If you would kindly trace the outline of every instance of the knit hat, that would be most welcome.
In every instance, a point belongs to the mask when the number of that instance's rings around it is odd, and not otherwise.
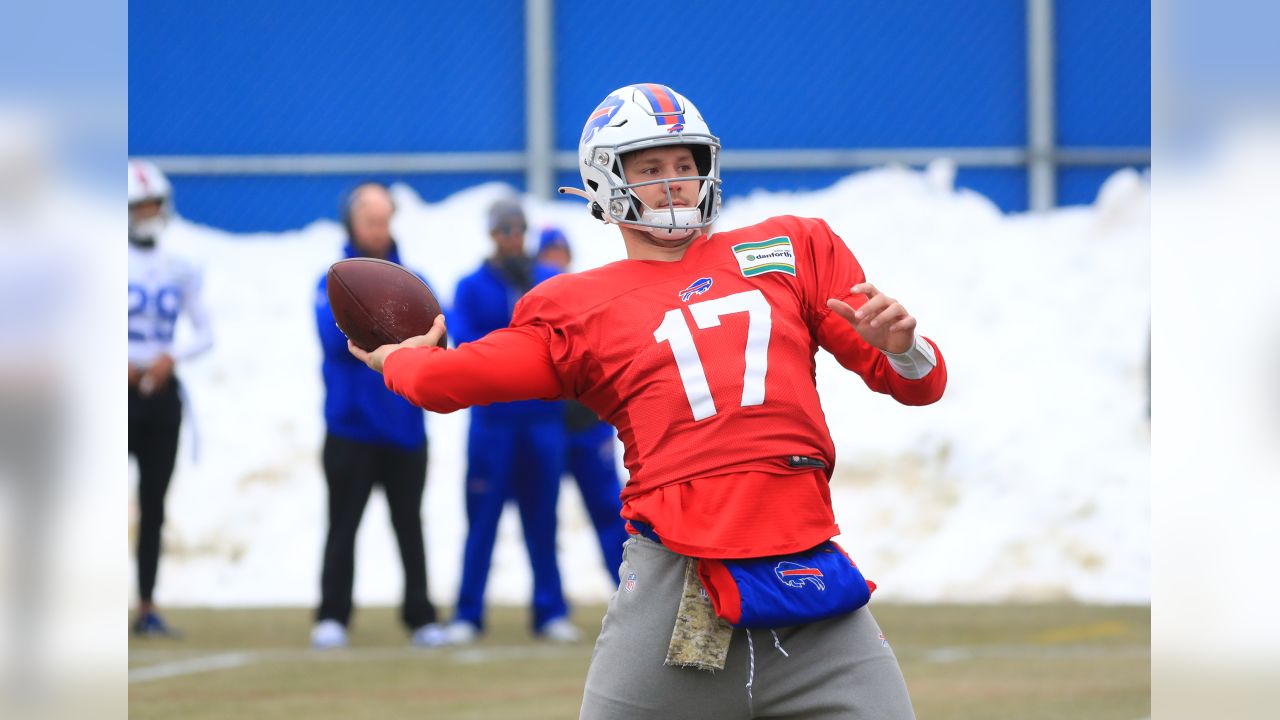
[[[559,247],[569,253],[570,247],[567,238],[561,229],[553,227],[547,227],[541,231],[538,249],[538,255],[549,249]]]
[[[492,204],[488,211],[488,224],[490,232],[507,223],[518,222],[521,226],[526,224],[525,215],[520,203],[513,199],[499,199]]]

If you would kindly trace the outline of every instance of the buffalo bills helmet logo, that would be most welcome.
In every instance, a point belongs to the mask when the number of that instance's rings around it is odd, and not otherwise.
[[[820,569],[805,566],[792,562],[782,561],[775,566],[774,571],[779,580],[790,587],[803,588],[806,582],[812,583],[819,591],[825,590],[825,585],[822,580],[823,574]]]
[[[623,98],[612,94],[604,100],[589,117],[583,131],[581,143],[584,144],[591,140],[598,131],[606,126],[617,113],[624,103]]]
[[[685,289],[680,291],[679,295],[683,302],[688,302],[691,297],[705,293],[712,287],[713,281],[710,277],[704,277],[696,280]]]

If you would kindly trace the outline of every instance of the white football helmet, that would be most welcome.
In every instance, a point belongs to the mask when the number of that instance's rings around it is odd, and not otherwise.
[[[694,105],[670,88],[660,84],[635,84],[611,92],[587,119],[579,144],[580,172],[592,214],[603,221],[642,227],[656,237],[678,237],[711,225],[718,216],[720,205],[719,143]],[[687,145],[693,153],[698,172],[696,176],[630,183],[624,176],[621,157],[628,152],[669,145]],[[690,179],[701,180],[697,207],[655,210],[644,205],[633,191],[634,187],[661,183],[669,187],[670,181]]]
[[[128,165],[128,203],[130,208],[137,204],[145,202],[159,200],[162,205],[160,215],[151,218],[135,221],[131,212],[129,222],[129,237],[144,242],[154,242],[166,226],[172,213],[172,188],[167,178],[153,163],[142,160],[129,160]]]

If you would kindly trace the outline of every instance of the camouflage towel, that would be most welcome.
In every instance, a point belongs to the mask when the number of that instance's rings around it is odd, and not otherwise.
[[[692,668],[711,671],[724,669],[733,629],[728,623],[716,615],[710,599],[703,588],[697,574],[697,559],[687,558],[683,590],[674,628],[664,664],[668,666]]]

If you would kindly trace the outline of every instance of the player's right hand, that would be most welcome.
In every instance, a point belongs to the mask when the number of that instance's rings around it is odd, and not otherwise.
[[[354,356],[376,372],[382,373],[385,360],[391,353],[404,348],[416,348],[437,346],[442,338],[446,336],[447,331],[444,314],[440,314],[435,319],[430,330],[425,334],[409,338],[398,344],[389,344],[381,346],[371,352],[363,350],[349,340],[348,349]]]

